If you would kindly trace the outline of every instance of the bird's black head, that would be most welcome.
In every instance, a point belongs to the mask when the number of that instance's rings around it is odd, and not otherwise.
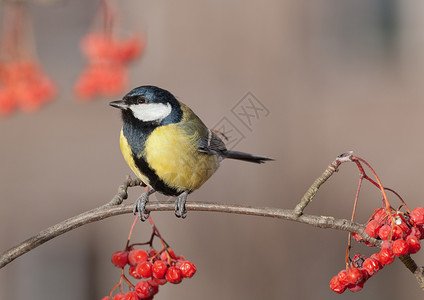
[[[112,106],[121,109],[124,122],[134,122],[139,124],[154,125],[158,126],[173,123],[178,123],[182,117],[182,112],[181,107],[177,99],[169,92],[155,86],[141,86],[132,90],[124,96],[122,100],[114,101],[108,103]]]

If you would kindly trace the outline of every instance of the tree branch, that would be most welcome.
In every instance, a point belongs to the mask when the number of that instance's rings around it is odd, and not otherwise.
[[[298,217],[294,210],[281,209],[264,207],[255,207],[213,203],[197,202],[186,202],[186,209],[190,211],[203,211],[218,212],[248,215],[277,218],[311,225],[316,227],[333,229],[354,232],[360,235],[366,240],[377,245],[379,241],[366,235],[363,225],[343,219],[336,219],[332,217],[309,215],[302,215]],[[109,203],[75,216],[43,230],[37,234],[14,247],[4,252],[0,257],[0,269],[15,259],[51,239],[84,225],[110,217],[123,214],[132,213],[134,204],[122,205],[112,205]],[[156,202],[152,201],[147,204],[146,209],[149,211],[174,211],[174,202],[164,201]],[[116,197],[112,200],[116,202]]]
[[[352,156],[352,152],[348,152],[339,156],[331,163],[320,177],[316,179],[307,191],[297,206],[293,210],[264,207],[257,207],[201,202],[186,202],[186,209],[192,211],[205,211],[248,215],[275,218],[302,223],[321,228],[327,228],[355,233],[361,236],[364,240],[369,242],[376,246],[380,247],[382,242],[366,234],[364,225],[344,219],[338,219],[328,216],[320,216],[303,214],[303,211],[312,200],[316,194],[320,186],[336,172],[341,163],[351,161]],[[123,214],[132,213],[134,204],[122,205],[123,200],[128,198],[128,188],[135,186],[146,186],[140,179],[132,179],[128,176],[125,181],[118,189],[118,193],[114,196],[110,202],[106,204],[63,221],[44,230],[14,247],[6,251],[0,255],[0,269],[22,255],[55,237],[81,226],[113,216]],[[418,267],[414,260],[408,255],[398,257],[404,264],[415,276],[422,290],[424,290],[424,267]],[[174,211],[175,206],[173,201],[149,202],[146,206],[146,211]]]

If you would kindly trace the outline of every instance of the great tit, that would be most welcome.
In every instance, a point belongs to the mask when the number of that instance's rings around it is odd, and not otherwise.
[[[138,211],[141,220],[145,220],[149,214],[145,208],[150,195],[156,191],[168,196],[179,196],[175,202],[175,216],[184,218],[186,214],[185,205],[187,195],[202,186],[218,168],[221,161],[225,158],[229,158],[257,163],[262,163],[273,159],[241,152],[228,150],[219,136],[213,131],[209,129],[190,108],[175,98],[169,91],[153,86],[141,86],[132,90],[120,100],[109,102],[111,106],[121,109],[123,122],[123,126],[120,133],[120,146],[124,159],[132,170],[150,189],[138,198],[134,208],[134,212]]]

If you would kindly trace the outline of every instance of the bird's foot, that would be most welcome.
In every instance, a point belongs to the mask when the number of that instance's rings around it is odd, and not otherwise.
[[[134,214],[138,213],[140,220],[144,222],[149,217],[150,213],[150,212],[146,210],[146,205],[149,201],[149,196],[156,191],[153,189],[151,189],[141,195],[136,201],[134,206],[133,211]]]
[[[188,195],[188,191],[186,191],[181,194],[180,194],[175,202],[175,209],[174,209],[176,217],[181,218],[185,218],[187,214],[187,211],[185,207],[186,201]]]

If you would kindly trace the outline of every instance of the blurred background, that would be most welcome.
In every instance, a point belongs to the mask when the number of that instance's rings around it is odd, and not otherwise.
[[[210,126],[232,128],[234,149],[273,157],[277,161],[259,165],[225,160],[217,173],[199,190],[190,195],[189,200],[284,208],[293,208],[309,186],[340,153],[351,150],[371,163],[385,185],[394,189],[402,195],[410,207],[423,206],[421,189],[424,143],[422,138],[424,102],[424,2],[384,0],[242,1],[166,1],[120,0],[120,29],[123,34],[138,32],[146,35],[146,48],[142,58],[130,66],[131,75],[127,90],[140,85],[151,84],[167,89],[188,105]],[[4,251],[49,226],[110,201],[130,170],[122,158],[119,147],[120,113],[107,105],[125,94],[86,103],[77,102],[73,91],[75,81],[87,63],[79,48],[80,41],[91,29],[99,1],[75,0],[52,4],[31,3],[27,9],[32,18],[37,56],[45,71],[59,86],[57,98],[34,114],[19,112],[0,119],[0,251]],[[301,224],[268,218],[191,211],[185,220],[176,219],[171,211],[151,214],[162,234],[176,252],[193,261],[198,269],[197,275],[177,285],[164,285],[155,299],[357,299],[393,299],[406,295],[411,299],[422,299],[422,293],[413,275],[397,260],[368,281],[359,293],[335,294],[328,286],[331,278],[343,268],[347,233],[331,230],[324,230]],[[87,225],[52,240],[19,258],[0,270],[0,299],[101,299],[117,283],[121,272],[109,262],[112,252],[124,249],[133,216],[123,215]],[[305,213],[350,218],[359,173],[353,164],[345,164],[322,188]],[[364,223],[380,203],[379,192],[367,183],[362,190],[356,221]],[[138,223],[133,240],[145,241],[151,233],[150,225]],[[238,113],[247,103],[254,104],[261,111],[248,120]],[[143,189],[131,188],[128,202],[134,202]],[[355,251],[369,255],[377,250],[355,245]],[[424,264],[422,251],[413,256],[420,265]]]

